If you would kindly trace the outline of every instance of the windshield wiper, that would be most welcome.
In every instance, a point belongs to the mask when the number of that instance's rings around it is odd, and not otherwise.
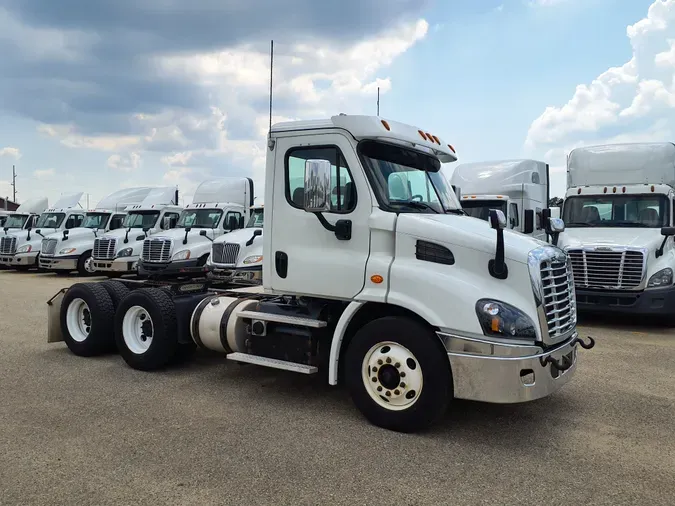
[[[439,211],[430,205],[423,202],[413,201],[395,201],[390,203],[390,205],[407,205],[414,208],[421,209],[428,209],[433,211],[434,213],[439,214]]]
[[[460,209],[448,209],[444,212],[447,214],[468,215],[467,214],[464,210]]]

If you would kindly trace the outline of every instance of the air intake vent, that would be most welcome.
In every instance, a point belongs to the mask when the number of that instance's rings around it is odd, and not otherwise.
[[[452,252],[447,248],[443,246],[425,241],[418,240],[416,244],[416,258],[419,260],[448,265],[453,265],[455,262]]]

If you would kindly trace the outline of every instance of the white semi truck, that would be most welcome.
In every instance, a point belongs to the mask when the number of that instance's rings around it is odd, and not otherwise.
[[[213,241],[216,237],[242,228],[249,217],[249,209],[253,202],[254,192],[253,181],[249,178],[239,178],[234,177],[213,179],[202,182],[196,190],[192,202],[182,212],[175,229],[144,239],[138,270],[140,275],[156,278],[163,277],[178,277],[205,276],[208,271],[207,261],[210,255]]]
[[[77,207],[84,192],[77,193],[64,195],[55,203],[53,207],[45,210],[35,222],[34,229],[30,228],[14,232],[5,236],[0,237],[0,265],[13,268],[22,271],[39,266],[39,258],[42,241],[48,235],[81,226],[84,219],[85,212],[82,208]]]
[[[17,210],[6,213],[2,226],[3,235],[7,235],[18,231],[32,229],[35,225],[39,217],[48,207],[48,198],[35,198],[27,201],[18,206]]]
[[[532,236],[543,241],[547,241],[546,224],[542,211],[548,207],[549,197],[549,166],[546,162],[528,159],[517,159],[461,164],[456,167],[451,178],[452,186],[461,191],[461,207],[471,216],[485,220],[489,220],[489,210],[496,209],[502,211],[507,219],[507,227]]]
[[[264,205],[253,205],[250,211],[250,216],[245,228],[219,236],[213,241],[211,253],[207,262],[210,278],[240,285],[259,285],[262,281],[263,253],[262,249],[263,241]]]
[[[95,239],[92,255],[92,262],[94,271],[109,277],[118,277],[125,274],[136,274],[143,243],[146,238],[171,229],[176,226],[178,219],[183,208],[177,205],[178,199],[178,190],[174,187],[157,187],[150,190],[141,203],[130,205],[125,208],[126,215],[121,228],[108,232]]]
[[[559,246],[566,251],[573,265],[577,302],[580,309],[596,312],[612,312],[672,316],[675,305],[675,289],[673,275],[675,260],[673,209],[675,194],[675,145],[669,142],[601,145],[574,149],[569,153],[567,163],[567,191],[563,206],[563,218],[568,228],[559,236]]]
[[[502,212],[493,210],[489,222],[466,216],[440,171],[442,164],[457,161],[454,149],[434,135],[416,127],[371,116],[338,115],[325,120],[285,122],[272,126],[268,139],[264,203],[268,211],[263,226],[263,285],[229,290],[210,290],[208,281],[192,281],[163,286],[149,281],[81,283],[60,291],[49,302],[49,342],[64,341],[73,353],[88,357],[116,347],[128,365],[138,370],[156,370],[185,359],[196,346],[215,351],[232,361],[310,374],[322,371],[331,386],[345,381],[356,406],[373,424],[399,431],[415,431],[435,422],[455,398],[500,403],[526,402],[552,394],[569,381],[576,368],[578,348],[594,346],[578,336],[571,267],[564,251],[508,229]],[[395,186],[403,179],[426,190],[402,200]],[[343,176],[347,181],[336,200],[330,198]],[[550,228],[560,231],[561,221],[551,219]],[[290,183],[301,178],[300,187]]]
[[[153,188],[149,187],[138,187],[119,190],[102,199],[95,208],[87,211],[80,227],[68,230],[46,236],[42,241],[39,263],[41,269],[55,272],[59,274],[67,274],[76,270],[80,276],[90,275],[95,272],[92,255],[96,240],[99,236],[122,227],[126,214],[125,209],[129,206],[141,203]]]

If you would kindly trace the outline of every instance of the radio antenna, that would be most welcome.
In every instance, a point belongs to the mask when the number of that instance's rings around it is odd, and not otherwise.
[[[380,88],[378,85],[377,92],[377,115],[379,118],[380,112]]]
[[[273,67],[274,47],[274,43],[271,39],[270,60],[270,85],[269,108],[269,133],[271,133],[272,119],[273,95]]]

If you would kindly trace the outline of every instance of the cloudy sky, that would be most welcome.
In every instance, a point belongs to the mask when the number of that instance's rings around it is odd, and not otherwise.
[[[432,131],[457,147],[460,163],[528,156],[548,161],[553,169],[553,195],[563,195],[565,154],[578,145],[629,140],[675,140],[675,0],[246,0],[3,0],[0,13],[0,195],[10,195],[11,164],[17,165],[17,200],[47,195],[52,203],[63,191],[87,191],[91,204],[121,186],[177,184],[188,202],[197,183],[210,176],[251,175],[262,196],[269,83],[269,40],[275,39],[275,120],[323,117],[338,113],[375,114],[377,87],[381,89],[381,115]]]

